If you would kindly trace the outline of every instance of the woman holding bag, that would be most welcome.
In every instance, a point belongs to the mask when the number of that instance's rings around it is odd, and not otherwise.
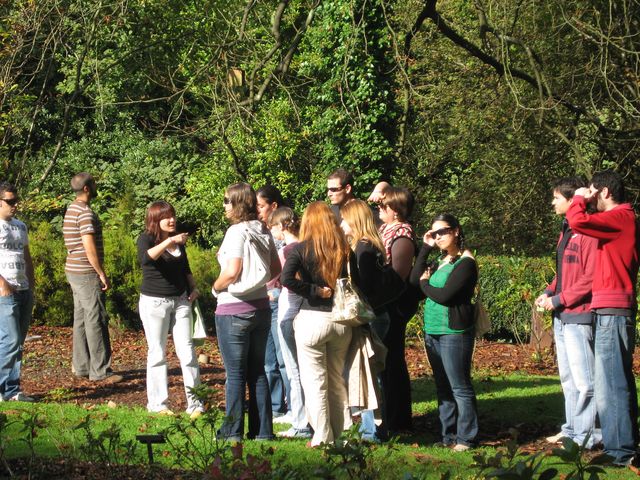
[[[164,201],[157,201],[150,205],[146,213],[145,230],[139,237],[137,243],[139,260],[143,275],[139,305],[139,312],[148,346],[147,365],[147,410],[163,415],[174,415],[168,405],[166,346],[168,333],[172,332],[176,353],[180,361],[187,400],[187,412],[194,418],[203,413],[203,406],[190,390],[200,384],[199,369],[192,338],[192,302],[199,296],[190,269],[185,247],[188,233],[176,233],[176,214],[172,205]]]
[[[269,440],[273,438],[271,400],[264,366],[266,345],[271,323],[271,314],[266,284],[280,273],[281,267],[273,238],[267,228],[258,218],[256,193],[247,183],[237,183],[226,188],[223,203],[226,217],[232,224],[227,230],[217,254],[221,272],[212,287],[212,292],[218,299],[215,317],[217,338],[225,369],[226,377],[225,390],[226,418],[218,433],[219,437],[231,441],[242,441],[244,433],[244,400],[247,386],[249,391],[248,414],[248,439]],[[266,278],[262,278],[255,284],[252,255],[259,250],[264,252]]]
[[[303,297],[301,309],[294,321],[295,339],[302,383],[309,422],[314,431],[310,446],[317,446],[323,443],[332,443],[351,423],[348,406],[347,387],[343,375],[346,357],[352,334],[351,327],[333,322],[331,313],[332,309],[334,289],[338,278],[347,276],[347,262],[351,263],[352,278],[357,281],[357,265],[346,239],[338,224],[335,216],[325,202],[312,202],[306,209],[301,220],[300,241],[289,253],[281,277],[282,286]]]

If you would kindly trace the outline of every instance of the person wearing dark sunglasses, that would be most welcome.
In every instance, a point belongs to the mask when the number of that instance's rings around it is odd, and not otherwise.
[[[345,169],[339,168],[331,173],[327,178],[327,195],[330,201],[332,211],[338,220],[338,224],[340,224],[342,219],[339,209],[349,201],[355,198],[353,187],[354,182],[353,175]]]
[[[470,375],[474,341],[474,309],[471,301],[478,278],[477,264],[470,251],[465,246],[463,230],[457,219],[448,213],[435,217],[430,230],[423,236],[423,245],[411,273],[410,282],[415,286],[419,286],[426,297],[424,308],[424,326],[426,351],[435,379],[441,427],[441,446],[449,447],[458,452],[467,450],[475,445],[478,433],[477,402]],[[442,253],[435,262],[427,262],[429,254],[437,247]]]
[[[23,346],[31,319],[33,302],[34,270],[29,248],[27,225],[15,218],[16,206],[18,201],[17,190],[14,185],[7,182],[0,182],[0,360],[0,401],[15,401],[34,402],[33,398],[26,395],[20,389],[20,377]]]

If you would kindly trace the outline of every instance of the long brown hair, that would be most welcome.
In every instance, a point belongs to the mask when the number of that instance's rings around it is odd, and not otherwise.
[[[161,235],[160,225],[159,224],[161,220],[176,216],[174,207],[169,203],[165,201],[156,201],[149,206],[146,213],[145,222],[145,231],[154,238],[155,242],[158,243],[160,239]]]
[[[355,199],[348,202],[340,208],[340,212],[343,219],[349,226],[352,232],[349,239],[353,251],[360,240],[365,240],[372,244],[382,255],[386,263],[386,251],[375,224],[373,213],[367,203],[359,199]]]
[[[336,217],[326,203],[321,201],[311,203],[305,210],[301,220],[300,240],[305,242],[304,255],[308,255],[311,247],[315,256],[317,268],[326,284],[332,288],[341,274],[344,262],[349,260],[350,249],[349,245],[337,222]]]

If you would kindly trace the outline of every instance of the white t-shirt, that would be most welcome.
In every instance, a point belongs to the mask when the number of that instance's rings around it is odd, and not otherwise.
[[[25,290],[29,289],[29,282],[26,273],[26,265],[24,253],[25,248],[28,244],[27,226],[24,223],[14,218],[8,221],[0,219],[0,274],[12,285],[18,290]]]

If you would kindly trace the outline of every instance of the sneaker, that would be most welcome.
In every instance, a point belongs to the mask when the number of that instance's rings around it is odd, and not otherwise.
[[[296,438],[307,439],[312,437],[311,431],[307,429],[297,429],[293,427],[285,431],[278,432],[276,435],[282,438]]]
[[[562,440],[567,437],[561,432],[557,434],[552,436],[546,437],[546,441],[549,443],[555,444],[562,443]]]
[[[471,449],[471,447],[467,445],[461,444],[456,444],[453,448],[452,450],[456,452],[464,452]]]
[[[282,414],[278,416],[273,415],[272,423],[275,424],[291,424],[293,419],[289,411],[285,414]]]
[[[30,402],[30,403],[35,402],[35,398],[28,396],[22,392],[19,392],[9,399],[11,401]]]
[[[94,381],[100,382],[104,384],[113,384],[121,382],[123,380],[123,376],[111,373],[109,374],[108,374],[104,377],[100,379]]]

